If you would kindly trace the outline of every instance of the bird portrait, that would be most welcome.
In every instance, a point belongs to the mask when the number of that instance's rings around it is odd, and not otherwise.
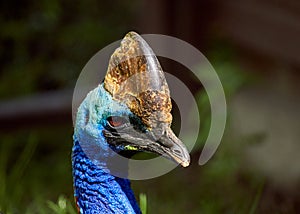
[[[83,214],[100,213],[137,214],[141,212],[130,185],[130,181],[126,176],[128,169],[128,161],[134,154],[142,152],[152,153],[167,158],[184,167],[188,166],[190,162],[189,152],[184,144],[174,133],[171,128],[172,120],[172,106],[169,88],[162,68],[156,56],[145,40],[138,34],[130,31],[122,40],[119,47],[114,51],[109,61],[105,78],[96,88],[89,92],[80,105],[77,111],[73,137],[74,141],[72,157],[73,180],[76,203],[79,213]],[[122,156],[124,161],[116,163],[116,158]]]

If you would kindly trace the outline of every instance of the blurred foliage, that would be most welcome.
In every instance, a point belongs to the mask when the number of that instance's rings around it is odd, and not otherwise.
[[[231,98],[240,90],[244,87],[254,82],[256,78],[255,76],[251,75],[249,71],[244,71],[241,67],[236,60],[235,52],[231,47],[225,44],[220,44],[208,53],[208,57],[221,82],[224,92],[227,104],[230,103]],[[211,123],[211,115],[210,102],[206,90],[202,89],[195,94],[195,98],[197,102],[201,124],[201,128],[200,126],[198,141],[194,149],[201,149],[205,142],[209,132]],[[192,111],[189,118],[193,119],[196,112]],[[229,111],[227,111],[227,118],[230,118]],[[227,123],[230,121],[227,119]]]
[[[29,0],[23,1],[14,0],[10,1],[1,1],[0,6],[0,25],[1,29],[0,36],[0,97],[2,98],[26,94],[43,90],[56,89],[73,86],[80,72],[84,65],[91,56],[103,47],[112,42],[120,38],[128,31],[134,29],[133,19],[136,9],[136,1],[122,0],[114,1],[114,4],[108,1],[86,0],[88,1],[72,1],[68,0],[60,1],[56,0],[50,1],[45,0],[37,1]]]
[[[67,195],[70,200],[67,204],[74,206],[72,193],[71,160],[70,162],[72,127],[68,126],[58,126],[56,127],[45,127],[37,129],[28,133],[24,131],[15,132],[13,135],[11,133],[1,134],[0,155],[0,210],[5,213],[53,213],[53,203],[50,207],[46,200],[56,201],[60,195]]]
[[[40,91],[59,89],[74,86],[76,79],[84,65],[93,54],[106,45],[120,38],[130,30],[134,30],[134,18],[138,10],[138,1],[118,0],[113,2],[92,0],[82,1],[59,0],[48,1],[44,0],[38,1],[27,0],[23,1],[12,0],[0,2],[0,43],[0,99],[24,95]],[[19,130],[12,133],[1,133],[0,138],[0,210],[6,214],[23,213],[33,214],[38,213],[68,213],[73,214],[75,210],[73,196],[71,167],[72,127],[71,123],[64,125],[50,126],[27,130]],[[262,178],[243,170],[243,163],[236,143],[227,138],[221,145],[213,159],[203,167],[199,167],[194,161],[192,166],[185,170],[177,169],[159,178],[146,181],[134,181],[133,185],[136,195],[141,191],[147,194],[140,194],[140,204],[144,213],[216,213],[255,213],[261,194],[264,182]],[[227,100],[251,79],[243,72],[235,61],[234,51],[227,47],[220,46],[212,49],[209,58],[222,81]],[[197,149],[201,149],[206,138],[210,124],[210,107],[206,92],[200,90],[196,97],[201,113],[201,134],[198,140]]]

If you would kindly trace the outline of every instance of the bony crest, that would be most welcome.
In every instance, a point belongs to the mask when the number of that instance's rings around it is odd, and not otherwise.
[[[155,54],[143,38],[135,32],[129,32],[121,42],[120,47],[115,50],[110,59],[107,73],[105,77],[104,84],[105,89],[112,95],[113,99],[126,104],[131,111],[133,113],[139,117],[142,121],[150,130],[158,127],[162,124],[170,126],[172,121],[171,111],[172,107],[169,88],[162,69]]]

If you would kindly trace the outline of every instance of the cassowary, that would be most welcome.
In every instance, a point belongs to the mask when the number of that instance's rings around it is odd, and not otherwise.
[[[124,170],[128,161],[125,157],[119,168],[111,165],[117,156],[130,157],[137,152],[149,152],[166,157],[185,167],[189,165],[190,159],[189,153],[183,143],[178,139],[170,128],[172,120],[171,110],[172,106],[169,90],[164,74],[160,65],[152,50],[144,40],[136,32],[129,32],[123,39],[119,48],[112,54],[104,81],[94,90],[90,91],[78,109],[76,117],[72,158],[75,197],[79,213],[141,213],[130,186],[130,181],[124,177]]]

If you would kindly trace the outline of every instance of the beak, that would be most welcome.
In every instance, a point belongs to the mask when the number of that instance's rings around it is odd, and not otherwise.
[[[173,132],[170,127],[165,127],[163,131],[160,130],[160,136],[156,138],[157,134],[153,131],[149,131],[145,133],[138,132],[133,129],[120,132],[118,132],[118,138],[112,137],[116,134],[106,131],[104,133],[105,137],[110,138],[114,138],[115,140],[110,141],[117,145],[123,145],[124,148],[128,148],[128,150],[142,151],[147,152],[151,152],[165,157],[179,164],[184,167],[189,166],[190,162],[190,156],[187,149],[180,139],[176,137],[176,136]]]

